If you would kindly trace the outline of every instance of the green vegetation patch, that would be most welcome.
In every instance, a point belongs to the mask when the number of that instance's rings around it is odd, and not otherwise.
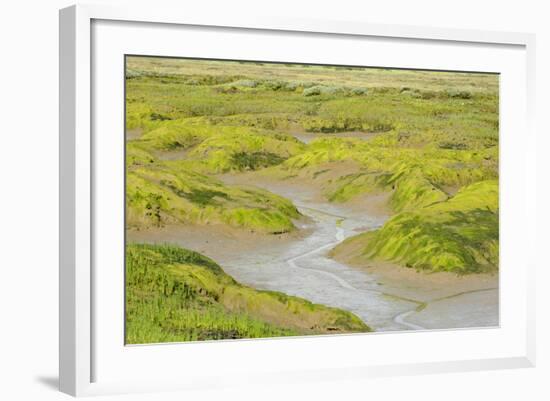
[[[339,177],[326,192],[326,195],[329,201],[334,202],[345,202],[362,194],[371,194],[384,191],[386,191],[388,178],[392,175],[386,174],[362,172],[357,173],[351,174]],[[313,174],[316,176],[319,174],[315,173]]]
[[[279,164],[288,158],[303,150],[304,145],[291,136],[280,134],[270,134],[263,131],[256,131],[248,128],[230,127],[236,132],[227,132],[207,138],[194,148],[188,155],[188,159],[195,162],[192,168],[211,173],[222,173],[234,171],[255,170]]]
[[[143,147],[150,150],[167,151],[181,149],[188,149],[200,143],[207,138],[217,134],[223,134],[227,131],[222,127],[214,127],[207,124],[201,124],[199,119],[188,119],[186,120],[172,120],[147,131],[137,142]]]
[[[334,138],[318,139],[312,142],[305,151],[290,158],[277,167],[280,175],[310,177],[318,182],[328,200],[334,202],[347,202],[363,194],[373,194],[383,192],[391,192],[389,200],[391,208],[397,212],[410,210],[446,200],[453,193],[452,189],[461,187],[480,181],[498,178],[498,150],[494,147],[478,150],[453,150],[430,146],[420,148],[397,145],[383,135],[369,140]]]
[[[416,269],[434,271],[448,271],[461,274],[483,272],[492,272],[498,270],[499,229],[498,220],[498,182],[493,180],[479,182],[463,188],[453,198],[411,211],[399,213],[393,217],[379,230],[358,235],[345,241],[334,249],[334,254],[345,253],[347,248],[359,249],[359,253],[353,256],[359,260],[378,259],[399,263]]]
[[[235,186],[227,186],[215,178],[183,168],[179,169],[162,163],[158,163],[145,168],[139,167],[133,168],[128,172],[126,181],[127,227],[137,229],[181,223],[192,224],[224,224],[238,228],[242,228],[265,233],[282,233],[296,229],[291,219],[298,218],[300,214],[292,203],[284,198],[260,189],[248,189]]]
[[[255,170],[279,164],[285,159],[280,156],[274,153],[258,151],[260,152],[245,153],[247,152],[237,152],[232,155],[232,162],[239,171],[248,170]]]
[[[390,199],[390,206],[396,211],[412,210],[446,200],[448,198],[447,194],[430,182],[424,175],[420,169],[413,169],[409,166],[404,166],[404,168],[400,169],[387,180],[387,185],[391,185],[395,189]]]
[[[369,327],[353,314],[337,309],[311,303],[300,298],[269,291],[260,291],[241,285],[228,275],[212,260],[195,252],[174,246],[162,245],[129,244],[126,249],[126,342],[130,344],[267,337],[350,332],[369,332]]]

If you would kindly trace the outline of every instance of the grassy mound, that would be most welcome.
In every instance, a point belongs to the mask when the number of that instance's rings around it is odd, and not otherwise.
[[[390,261],[418,269],[433,271],[451,271],[459,274],[496,271],[498,267],[499,232],[498,225],[498,182],[494,180],[479,182],[463,188],[453,198],[411,211],[399,213],[392,218],[379,230],[365,233],[349,238],[332,251],[333,256],[342,256],[360,261],[375,259]]]
[[[146,131],[137,142],[141,147],[150,151],[160,151],[183,150],[189,149],[205,140],[205,139],[217,134],[224,134],[235,130],[222,127],[214,127],[208,124],[204,124],[202,119],[186,119],[184,120],[172,120],[159,124],[155,127]]]
[[[412,210],[446,200],[448,198],[447,194],[437,187],[432,184],[422,173],[419,169],[412,169],[405,172],[401,171],[397,172],[388,180],[388,184],[393,184],[395,188],[390,200],[390,204],[395,211]]]
[[[244,189],[234,186],[227,186],[215,178],[182,168],[168,167],[162,163],[151,163],[145,167],[135,165],[127,174],[126,187],[127,227],[137,229],[176,223],[207,224],[222,224],[267,233],[279,233],[291,231],[295,228],[292,219],[299,217],[299,213],[291,202],[281,197],[263,190]]]
[[[248,128],[228,127],[234,131],[212,136],[203,141],[190,152],[188,156],[189,160],[196,160],[195,167],[211,173],[223,173],[233,171],[255,170],[279,164],[288,158],[302,151],[305,146],[291,136],[275,133],[259,132]]]
[[[366,332],[371,330],[361,320],[349,312],[314,304],[302,299],[276,292],[260,291],[241,285],[229,276],[213,261],[195,252],[173,246],[131,244],[127,246],[126,273],[127,287],[126,300],[126,342],[131,344],[165,342],[266,337],[349,332]]]

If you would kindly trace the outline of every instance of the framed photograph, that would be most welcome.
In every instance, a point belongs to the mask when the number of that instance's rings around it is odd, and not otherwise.
[[[149,9],[115,9],[103,6],[74,6],[60,11],[60,390],[73,395],[208,388],[215,386],[319,380],[534,366],[534,325],[533,244],[536,184],[532,123],[534,75],[534,36],[526,34],[375,25],[365,23],[252,18],[236,21]]]

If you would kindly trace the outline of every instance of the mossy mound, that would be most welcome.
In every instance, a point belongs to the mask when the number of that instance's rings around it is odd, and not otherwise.
[[[204,141],[205,139],[217,134],[223,134],[235,131],[236,128],[216,127],[203,123],[204,119],[185,119],[168,121],[146,131],[137,142],[142,147],[151,151],[160,151],[183,150],[188,149]]]
[[[267,337],[332,333],[367,332],[371,329],[354,315],[346,311],[315,304],[297,297],[269,291],[260,291],[241,285],[228,275],[211,259],[192,251],[173,246],[161,245],[128,244],[126,254],[126,342],[130,344]]]
[[[126,181],[127,227],[138,229],[169,224],[180,223],[210,225],[221,224],[266,233],[279,233],[292,231],[295,227],[291,219],[298,218],[300,214],[291,202],[277,195],[258,189],[249,189],[225,185],[217,179],[190,170],[167,167],[163,164],[158,163],[142,167],[135,167],[128,172]]]
[[[194,148],[188,155],[188,159],[196,162],[194,167],[212,173],[222,173],[234,171],[255,170],[279,164],[290,157],[304,150],[304,145],[291,136],[278,133],[268,133],[241,127],[226,127],[228,131],[209,137]]]
[[[498,181],[492,180],[479,182],[463,188],[453,198],[411,211],[399,213],[393,217],[379,230],[365,233],[349,238],[333,250],[334,256],[347,254],[350,249],[354,250],[352,255],[346,255],[358,261],[376,259],[394,262],[417,269],[433,271],[448,271],[461,274],[483,272],[490,272],[498,270],[499,229],[498,220]]]

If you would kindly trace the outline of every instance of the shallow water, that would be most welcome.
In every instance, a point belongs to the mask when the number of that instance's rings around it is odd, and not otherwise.
[[[301,297],[316,303],[337,307],[353,312],[376,330],[401,330],[409,327],[394,322],[393,317],[416,306],[416,304],[408,301],[396,299],[383,294],[383,290],[373,277],[364,271],[353,268],[327,257],[328,250],[347,237],[357,233],[353,229],[369,227],[373,229],[380,226],[383,221],[367,217],[360,218],[356,216],[352,219],[332,211],[317,209],[301,206],[298,202],[297,206],[303,215],[310,217],[315,227],[311,235],[293,244],[285,251],[274,258],[271,253],[263,257],[261,249],[251,255],[242,255],[230,261],[222,262],[224,269],[239,281],[255,288],[273,290]]]
[[[351,311],[376,330],[402,330],[410,327],[395,322],[394,317],[417,306],[417,303],[383,294],[383,288],[374,277],[365,271],[351,267],[328,257],[328,253],[334,246],[348,237],[363,231],[380,227],[387,218],[373,217],[355,212],[331,203],[313,201],[311,192],[304,188],[299,188],[283,185],[260,183],[262,187],[292,200],[302,214],[309,218],[307,223],[301,223],[300,228],[312,232],[307,237],[290,243],[274,252],[270,249],[258,249],[252,253],[233,254],[226,260],[218,260],[225,270],[237,280],[254,288],[271,290],[301,297],[313,302]]]

